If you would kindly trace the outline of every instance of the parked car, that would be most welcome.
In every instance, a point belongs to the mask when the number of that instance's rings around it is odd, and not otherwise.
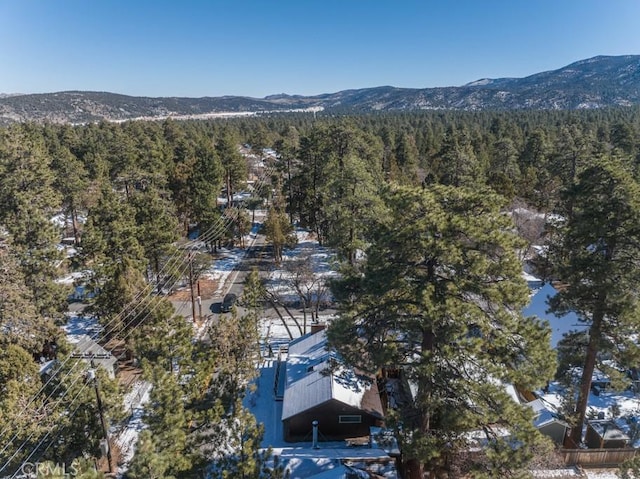
[[[221,312],[229,312],[231,309],[235,304],[237,300],[237,295],[233,293],[229,293],[227,294],[226,294],[222,302],[221,307]]]

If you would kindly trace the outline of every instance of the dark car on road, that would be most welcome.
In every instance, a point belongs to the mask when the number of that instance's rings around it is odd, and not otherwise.
[[[229,312],[236,302],[237,300],[237,295],[233,293],[230,293],[226,294],[222,302],[221,307],[221,312]]]

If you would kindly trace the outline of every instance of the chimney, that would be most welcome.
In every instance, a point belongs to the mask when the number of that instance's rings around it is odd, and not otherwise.
[[[311,326],[311,333],[313,334],[323,330],[326,328],[326,323],[312,323]]]
[[[312,423],[313,428],[312,437],[312,448],[315,449],[319,449],[318,440],[318,422],[319,421],[315,420]]]

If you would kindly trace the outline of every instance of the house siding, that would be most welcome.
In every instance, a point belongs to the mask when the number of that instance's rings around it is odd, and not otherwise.
[[[551,423],[540,427],[539,428],[540,433],[551,438],[554,442],[554,443],[562,445],[564,442],[566,434],[568,427],[563,423],[555,421]]]
[[[312,441],[312,422],[317,419],[320,440],[331,441],[357,437],[368,436],[370,426],[382,426],[382,421],[379,416],[334,400],[330,400],[318,406],[302,412],[283,421],[284,437],[287,442]],[[342,415],[358,415],[362,417],[361,423],[340,423],[338,417]]]

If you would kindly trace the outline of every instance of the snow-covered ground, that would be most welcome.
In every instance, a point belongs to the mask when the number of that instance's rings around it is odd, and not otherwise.
[[[211,265],[201,276],[204,279],[208,279],[217,281],[219,286],[216,294],[219,296],[224,289],[228,278],[236,269],[247,252],[246,248],[218,248],[218,257]],[[246,245],[252,245],[256,238],[260,227],[260,223],[254,223],[250,232],[244,239]],[[260,215],[257,213],[257,217]]]
[[[97,338],[103,328],[102,327],[94,316],[84,315],[82,313],[74,312],[66,312],[67,322],[62,327],[66,334],[67,340],[71,343],[76,343],[85,335],[90,337],[93,339]]]
[[[621,391],[605,390],[596,395],[592,391],[589,396],[588,407],[588,415],[591,417],[597,417],[599,413],[603,413],[606,419],[613,419],[622,430],[628,432],[629,430],[629,422],[640,422],[640,395],[636,394],[630,390]],[[549,387],[547,392],[539,391],[537,393],[544,402],[551,405],[556,408],[560,408],[564,391],[564,387],[556,381],[550,383]],[[631,446],[636,447],[640,447],[640,438]]]
[[[115,441],[121,452],[121,465],[118,469],[118,477],[121,477],[128,470],[128,466],[135,452],[135,448],[140,432],[148,426],[143,422],[144,410],[144,406],[149,400],[149,393],[152,387],[151,383],[144,381],[136,381],[125,396],[124,401],[124,405],[125,411],[130,412],[129,418],[122,428],[118,428],[115,432]]]
[[[291,283],[294,276],[287,266],[293,262],[302,260],[307,261],[317,285],[308,284],[304,286],[312,291],[313,301],[327,302],[330,298],[328,290],[321,286],[330,278],[336,276],[335,263],[335,254],[328,248],[320,246],[309,231],[298,228],[295,232],[298,242],[294,248],[286,249],[283,254],[282,266],[271,271],[266,283],[267,289],[276,294],[281,301],[288,303],[299,301],[298,294]],[[319,293],[321,297],[317,298]]]

